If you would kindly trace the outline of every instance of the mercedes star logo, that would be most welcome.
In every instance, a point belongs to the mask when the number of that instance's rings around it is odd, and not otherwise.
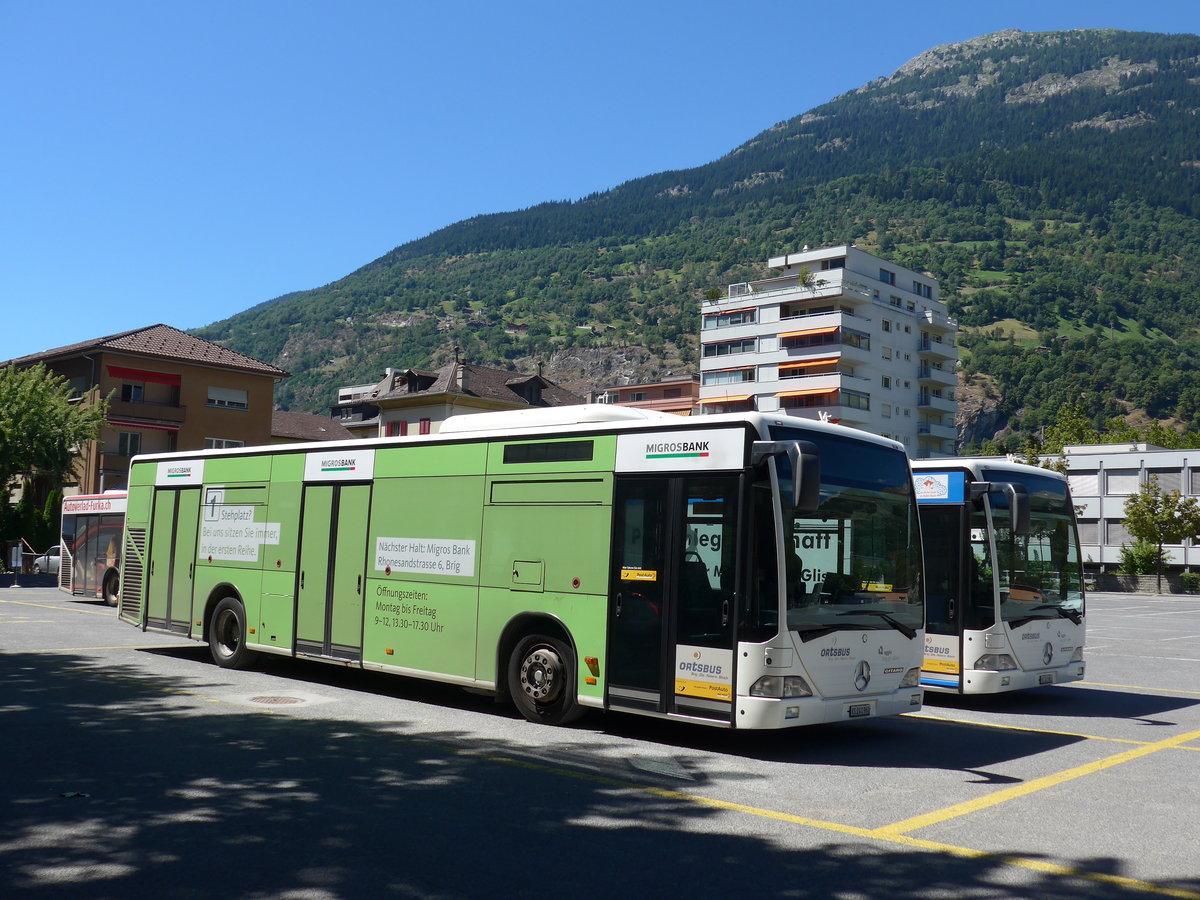
[[[856,670],[854,680],[854,685],[859,692],[864,691],[870,682],[871,673],[869,664],[865,660],[860,662]]]

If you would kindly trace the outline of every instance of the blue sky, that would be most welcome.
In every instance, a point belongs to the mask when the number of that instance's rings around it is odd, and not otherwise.
[[[770,126],[893,70],[933,46],[1010,28],[1032,31],[1106,27],[1143,31],[1200,32],[1199,0],[1044,0],[818,3],[763,0],[674,2],[420,2],[280,0],[0,0],[0,78],[4,137],[0,147],[0,360],[160,322],[184,329],[209,324],[284,293],[331,282],[408,241],[475,214],[524,208],[546,200],[575,199],[653,172],[704,165]]]

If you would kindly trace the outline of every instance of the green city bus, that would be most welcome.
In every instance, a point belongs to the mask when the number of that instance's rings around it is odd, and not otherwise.
[[[147,455],[132,460],[119,616],[138,627],[206,641],[217,665],[244,668],[260,654],[277,654],[452,683],[510,699],[529,720],[561,725],[588,708],[618,710],[728,727],[775,728],[895,714],[920,708],[924,613],[918,516],[908,461],[900,444],[859,431],[780,414],[745,413],[687,418],[623,407],[579,406],[452,417],[433,435]]]

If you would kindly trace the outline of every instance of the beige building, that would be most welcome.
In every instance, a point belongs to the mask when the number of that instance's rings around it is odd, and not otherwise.
[[[303,442],[311,442],[351,440],[357,437],[340,423],[325,416],[309,413],[274,410],[272,417],[272,443],[281,444]]]
[[[77,487],[80,493],[96,493],[126,487],[131,456],[142,453],[269,444],[272,440],[274,385],[289,374],[283,370],[161,323],[151,326],[12,359],[1,366],[29,367],[40,363],[69,381],[76,395],[91,403],[109,397],[108,413],[99,438],[82,448]]]
[[[374,421],[379,436],[399,436],[437,433],[442,422],[453,415],[582,404],[586,399],[556,385],[541,375],[530,375],[457,361],[435,371],[387,369],[383,379],[371,388],[361,386],[339,389],[339,397],[347,398],[330,408],[332,415],[361,437]]]
[[[691,375],[651,383],[611,387],[600,390],[593,395],[593,402],[657,410],[683,416],[691,416],[699,404],[699,375]]]

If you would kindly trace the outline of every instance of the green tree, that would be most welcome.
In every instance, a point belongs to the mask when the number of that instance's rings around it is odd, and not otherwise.
[[[1127,499],[1125,507],[1125,523],[1127,531],[1137,540],[1155,544],[1158,554],[1156,569],[1157,579],[1156,591],[1161,592],[1162,550],[1164,544],[1176,544],[1200,534],[1200,503],[1194,497],[1183,498],[1178,490],[1163,492],[1156,476],[1151,476],[1138,492]]]
[[[43,484],[47,493],[57,491],[80,456],[80,448],[88,441],[95,439],[104,420],[107,402],[77,402],[66,379],[51,372],[41,365],[27,368],[6,367],[0,370],[0,485],[4,488],[0,497],[0,505],[7,511],[9,500],[8,488],[17,477],[23,479],[28,489],[35,478]],[[51,516],[57,520],[57,509]]]

